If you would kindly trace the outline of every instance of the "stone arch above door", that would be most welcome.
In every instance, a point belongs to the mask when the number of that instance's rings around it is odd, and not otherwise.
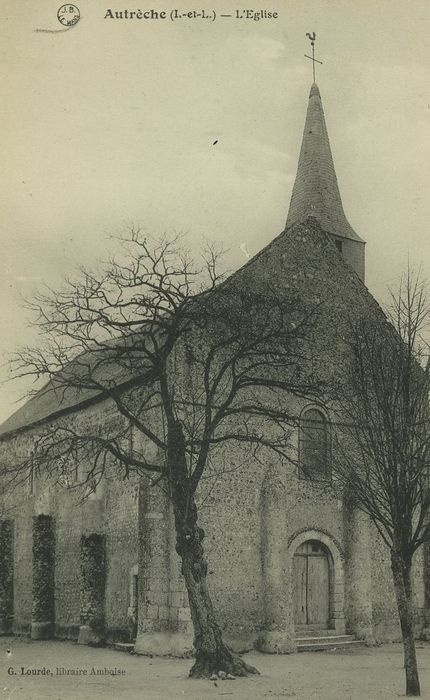
[[[324,532],[314,529],[310,529],[299,532],[289,540],[288,551],[288,556],[290,571],[292,577],[293,565],[293,558],[299,547],[308,541],[318,541],[325,547],[331,556],[333,569],[333,579],[330,592],[330,619],[329,624],[330,628],[335,630],[340,633],[344,633],[345,629],[344,610],[344,568],[343,557],[340,549],[334,539]]]

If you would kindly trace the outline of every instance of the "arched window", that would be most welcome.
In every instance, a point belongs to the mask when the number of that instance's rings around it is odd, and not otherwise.
[[[305,411],[302,415],[300,429],[300,477],[315,480],[326,480],[330,478],[329,455],[329,428],[327,419],[321,411],[314,408]]]

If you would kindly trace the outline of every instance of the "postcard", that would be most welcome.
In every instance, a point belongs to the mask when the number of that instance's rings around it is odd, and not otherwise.
[[[430,9],[426,1],[264,0],[254,7],[243,0],[158,0],[141,6],[122,0],[4,0],[1,7],[2,225],[0,340],[0,698],[144,698],[148,700],[210,697],[385,698],[429,692],[430,597],[428,283],[430,276],[430,200],[427,195],[430,155]]]

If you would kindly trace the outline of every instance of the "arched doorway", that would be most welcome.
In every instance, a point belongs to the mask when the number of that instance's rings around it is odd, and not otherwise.
[[[294,618],[296,627],[308,626],[317,629],[327,629],[330,624],[331,574],[331,562],[330,555],[326,547],[319,540],[307,540],[296,549],[293,559]]]

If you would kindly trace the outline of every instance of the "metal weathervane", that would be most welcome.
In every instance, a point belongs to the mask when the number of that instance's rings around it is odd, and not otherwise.
[[[310,39],[312,50],[312,56],[308,56],[306,53],[305,56],[306,57],[313,61],[313,82],[316,82],[315,71],[315,63],[323,64],[322,62],[315,58],[315,47],[316,33],[314,32],[312,33],[306,33],[306,36]]]

